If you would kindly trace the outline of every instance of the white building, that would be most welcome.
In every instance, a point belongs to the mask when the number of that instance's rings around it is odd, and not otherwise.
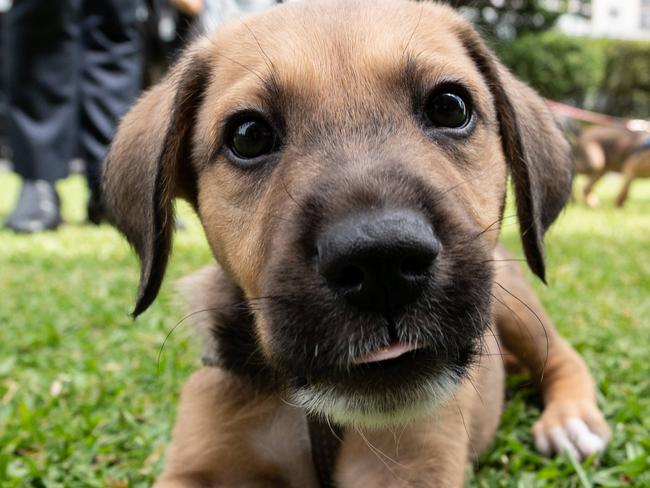
[[[650,40],[650,0],[592,0],[587,17],[569,14],[562,16],[557,24],[559,29],[567,34],[600,37],[624,39]],[[552,4],[555,0],[547,0],[546,4]]]

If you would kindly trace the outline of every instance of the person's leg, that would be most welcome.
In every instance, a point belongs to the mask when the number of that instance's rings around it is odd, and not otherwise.
[[[77,26],[78,0],[22,0],[15,3],[5,17],[4,43],[6,87],[8,108],[7,121],[7,135],[15,171],[25,180],[16,207],[7,220],[6,226],[16,231],[31,232],[55,228],[60,223],[59,202],[53,183],[68,175],[68,165],[77,148],[77,68],[79,32]]]
[[[134,101],[140,91],[142,66],[141,59],[141,39],[137,24],[136,11],[137,2],[130,0],[83,0],[83,13],[82,28],[83,50],[82,58],[83,72],[81,91],[81,143],[82,155],[86,163],[87,179],[91,194],[88,209],[89,220],[98,224],[103,215],[101,200],[101,170],[108,146],[114,134],[118,121]]]

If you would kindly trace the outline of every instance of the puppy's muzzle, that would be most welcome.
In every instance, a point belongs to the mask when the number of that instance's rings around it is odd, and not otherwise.
[[[441,249],[441,245],[431,226],[421,214],[408,210],[391,209],[360,213],[346,217],[330,226],[317,239],[318,268],[330,288],[350,303],[364,310],[390,315],[417,299],[431,274],[434,262]]]

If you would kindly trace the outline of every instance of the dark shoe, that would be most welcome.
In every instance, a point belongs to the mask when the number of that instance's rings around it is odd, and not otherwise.
[[[107,220],[106,210],[100,193],[96,191],[91,192],[87,207],[87,218],[89,222],[95,225],[99,225],[105,220]]]
[[[60,212],[60,200],[53,183],[42,180],[24,180],[16,206],[5,222],[5,227],[20,233],[32,233],[55,229],[62,223]]]

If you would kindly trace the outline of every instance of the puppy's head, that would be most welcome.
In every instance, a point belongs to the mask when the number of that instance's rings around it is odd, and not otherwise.
[[[572,173],[568,159],[569,149],[539,97],[500,65],[469,24],[447,7],[403,1],[328,1],[285,5],[226,27],[211,40],[201,41],[189,49],[165,82],[148,92],[123,121],[107,161],[105,179],[107,200],[116,222],[140,255],[142,270],[135,315],[148,308],[158,292],[171,246],[173,197],[183,196],[196,208],[216,258],[248,300],[254,301],[254,342],[265,362],[284,380],[296,402],[342,422],[381,423],[408,417],[444,398],[465,373],[478,352],[480,339],[490,321],[491,257],[503,215],[508,171],[512,175],[524,250],[531,269],[544,280],[543,235],[569,196]]]

